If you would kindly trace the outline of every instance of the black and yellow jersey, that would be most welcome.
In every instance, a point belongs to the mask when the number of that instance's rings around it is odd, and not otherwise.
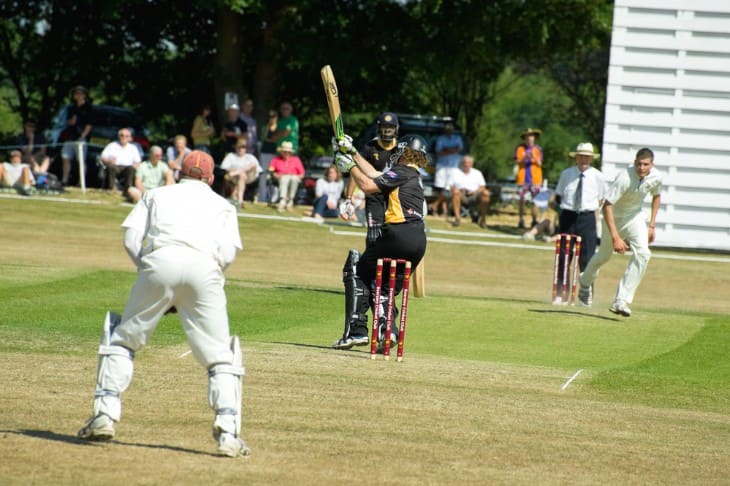
[[[361,154],[373,167],[376,171],[383,172],[389,169],[391,164],[390,159],[391,155],[397,150],[397,144],[394,144],[392,149],[385,149],[377,137],[365,143],[362,149]],[[366,212],[369,214],[368,219],[374,224],[378,226],[384,224],[385,199],[382,193],[374,193],[366,195]]]
[[[385,215],[385,224],[394,224],[416,222],[422,222],[424,218],[424,193],[419,171],[415,167],[395,164],[373,180],[384,195],[386,204]]]

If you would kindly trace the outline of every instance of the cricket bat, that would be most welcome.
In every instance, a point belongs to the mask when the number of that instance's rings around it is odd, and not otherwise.
[[[425,297],[425,258],[420,261],[420,263],[415,268],[411,276],[411,281],[412,295],[417,298]]]
[[[320,72],[328,106],[331,121],[335,138],[340,139],[344,138],[344,130],[339,98],[339,94],[335,79],[330,65],[325,65]]]

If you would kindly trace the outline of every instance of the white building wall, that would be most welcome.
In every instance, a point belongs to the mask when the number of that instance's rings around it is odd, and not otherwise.
[[[730,0],[615,0],[602,156],[604,173],[610,178],[631,163],[638,148],[649,147],[655,152],[655,165],[665,175],[661,206],[657,219],[657,246],[730,250]],[[650,206],[647,198],[644,209],[648,217]]]

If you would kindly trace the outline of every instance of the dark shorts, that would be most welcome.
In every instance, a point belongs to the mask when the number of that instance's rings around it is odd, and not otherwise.
[[[427,243],[424,224],[420,223],[407,223],[383,226],[382,236],[364,251],[357,265],[357,274],[368,287],[375,278],[376,267],[378,258],[389,258],[404,259],[410,261],[414,269],[425,255]]]

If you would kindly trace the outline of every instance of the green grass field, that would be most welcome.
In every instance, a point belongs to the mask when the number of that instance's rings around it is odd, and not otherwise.
[[[615,256],[600,273],[592,308],[549,306],[553,251],[549,244],[506,238],[514,223],[506,216],[494,216],[487,232],[466,226],[451,234],[443,221],[428,221],[432,237],[426,257],[426,299],[411,299],[404,363],[371,361],[364,347],[346,353],[329,348],[342,332],[341,267],[348,248],[361,248],[365,236],[360,228],[255,217],[275,214],[264,206],[247,209],[240,223],[245,248],[226,275],[232,331],[242,337],[247,375],[244,382],[244,435],[254,451],[249,459],[227,460],[213,456],[205,371],[192,359],[175,315],[163,318],[149,347],[137,354],[134,380],[123,401],[123,416],[112,443],[89,444],[78,441],[74,434],[91,412],[99,331],[107,308],[121,311],[136,274],[121,245],[120,223],[130,209],[106,194],[70,194],[50,200],[1,197],[3,227],[0,284],[0,484],[121,484],[339,484],[353,480],[364,484],[621,483],[662,484],[723,484],[730,475],[730,256],[656,252],[627,320],[607,312],[627,257]],[[667,258],[708,255],[711,261]]]

